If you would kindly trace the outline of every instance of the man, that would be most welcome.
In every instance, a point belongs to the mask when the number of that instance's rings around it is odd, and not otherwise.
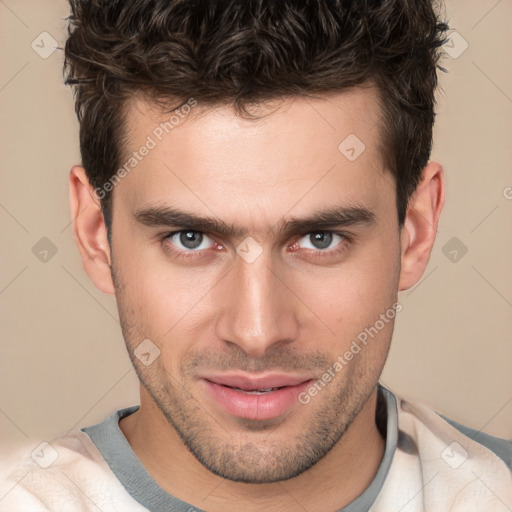
[[[498,511],[512,508],[511,448],[506,442],[447,421],[420,404],[400,400],[378,383],[388,353],[396,314],[402,309],[397,294],[419,282],[429,259],[445,194],[441,165],[430,161],[437,61],[447,27],[438,18],[429,0],[361,2],[231,0],[226,2],[73,0],[66,54],[67,82],[75,88],[83,165],[72,168],[70,182],[75,235],[86,273],[99,289],[116,297],[125,342],[141,384],[140,405],[118,411],[106,421],[56,439],[50,446],[59,456],[45,467],[27,460],[9,474],[14,487],[2,502],[2,510],[237,511]]]

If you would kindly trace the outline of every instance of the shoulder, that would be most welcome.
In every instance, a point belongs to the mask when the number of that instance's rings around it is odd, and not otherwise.
[[[495,512],[499,510],[512,510],[512,497],[511,446],[509,441],[489,436],[444,418],[422,403],[395,396],[397,416],[396,420],[397,445],[385,485],[374,510],[379,511],[407,506],[408,511],[428,511],[449,510],[453,512]]]
[[[413,426],[416,437],[419,444],[418,448],[422,448],[422,442],[438,445],[445,445],[441,454],[442,461],[455,466],[456,461],[450,461],[450,456],[453,450],[453,457],[462,464],[470,458],[483,464],[494,464],[498,467],[507,468],[509,473],[512,472],[512,441],[492,436],[483,432],[472,429],[437,413],[422,403],[402,398],[397,398],[399,426],[402,424],[405,428]]]
[[[87,434],[81,431],[73,431],[50,442],[42,442],[33,446],[25,446],[19,449],[9,464],[3,464],[0,468],[0,508],[9,512],[26,511],[37,512],[67,510],[80,510],[85,511],[101,509],[105,511],[120,510],[117,506],[127,498],[126,492],[113,474],[98,450]],[[146,510],[141,508],[132,508],[128,510]]]
[[[466,437],[472,440],[486,448],[492,452],[502,460],[512,473],[512,440],[505,439],[493,436],[466,426],[459,423],[442,415],[439,415],[442,419]]]

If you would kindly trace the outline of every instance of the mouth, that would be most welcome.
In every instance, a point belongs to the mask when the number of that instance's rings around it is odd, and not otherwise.
[[[283,388],[281,387],[277,387],[265,389],[245,390],[244,390],[240,388],[234,387],[230,389],[234,389],[235,391],[239,391],[243,393],[250,394],[256,394],[260,395],[269,393]]]
[[[297,404],[299,394],[314,380],[309,377],[280,374],[264,374],[258,375],[236,374],[225,374],[223,375],[212,375],[204,376],[200,379],[206,392],[223,412],[236,417],[258,421],[267,420],[278,417],[291,410]]]

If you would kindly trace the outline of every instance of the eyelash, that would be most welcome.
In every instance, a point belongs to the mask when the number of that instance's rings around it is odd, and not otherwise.
[[[304,250],[307,252],[314,252],[314,258],[323,258],[341,254],[343,252],[348,249],[348,247],[354,243],[353,237],[346,234],[347,233],[328,230],[318,230],[301,235],[290,245],[292,246],[296,245],[301,238],[308,235],[321,232],[339,236],[342,240],[337,245],[334,249],[326,250],[318,250],[314,251],[310,249]],[[209,256],[205,254],[206,249],[198,250],[191,250],[187,251],[178,249],[171,242],[167,243],[174,235],[185,232],[190,231],[202,234],[208,236],[207,234],[199,231],[181,229],[166,234],[162,237],[161,241],[165,251],[169,253],[174,257],[180,259],[200,258]],[[213,247],[214,251],[216,249],[222,248],[222,245],[212,239],[214,244],[219,247]]]

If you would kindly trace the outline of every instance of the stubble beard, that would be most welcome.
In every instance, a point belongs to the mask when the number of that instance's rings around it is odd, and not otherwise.
[[[201,402],[201,397],[191,394],[189,384],[193,382],[189,369],[197,366],[197,361],[182,362],[178,380],[164,368],[161,356],[149,366],[145,366],[134,356],[134,350],[141,341],[147,337],[142,334],[145,330],[136,324],[137,315],[123,306],[122,287],[113,271],[121,326],[128,352],[138,378],[160,411],[181,439],[185,446],[204,467],[214,474],[231,481],[258,484],[285,481],[303,473],[320,461],[340,440],[371,396],[377,384],[382,367],[370,371],[362,357],[358,362],[354,360],[316,397],[308,404],[300,406],[278,422],[270,421],[265,422],[239,419],[236,430],[231,431],[209,412],[206,405]],[[283,353],[271,358],[273,362],[271,368],[290,369],[290,359]],[[302,414],[302,407],[311,420],[298,431],[293,423],[294,418]],[[317,354],[318,367],[325,371],[330,359],[323,354]],[[264,363],[252,361],[251,366],[263,371]],[[235,363],[226,367],[247,369],[248,364],[242,365]],[[234,358],[221,356],[223,361],[240,359],[239,354]],[[311,355],[302,355],[301,361],[311,360]],[[204,350],[198,358],[202,362],[205,358]],[[296,430],[291,438],[287,433]],[[293,357],[296,368],[298,359]]]

